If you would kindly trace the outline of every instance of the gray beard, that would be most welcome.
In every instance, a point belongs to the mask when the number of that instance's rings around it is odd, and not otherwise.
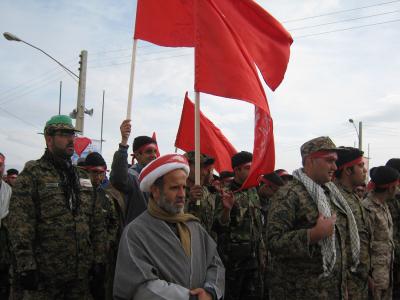
[[[182,212],[183,212],[183,208],[180,208],[176,207],[172,204],[165,200],[165,197],[163,193],[161,193],[160,198],[158,201],[158,206],[167,212],[174,215],[178,214]]]

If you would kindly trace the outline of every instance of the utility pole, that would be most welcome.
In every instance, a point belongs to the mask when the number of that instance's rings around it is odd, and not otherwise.
[[[359,125],[359,133],[358,131],[359,135],[358,139],[359,141],[359,148],[358,146],[359,150],[363,151],[362,150],[362,123],[360,120]]]
[[[86,81],[87,63],[87,59],[88,53],[86,50],[82,50],[80,56],[80,60],[79,65],[80,63],[79,72],[78,95],[77,100],[76,123],[76,129],[80,131],[83,136],[84,132],[84,125],[85,103]]]

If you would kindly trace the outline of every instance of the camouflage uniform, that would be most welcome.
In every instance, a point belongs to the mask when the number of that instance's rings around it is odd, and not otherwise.
[[[362,205],[361,200],[352,190],[349,190],[338,182],[336,182],[337,187],[349,205],[353,213],[357,225],[360,241],[360,257],[359,255],[360,262],[355,272],[351,271],[350,265],[348,266],[347,275],[347,288],[349,299],[357,300],[368,299],[368,278],[370,270],[370,262],[371,264],[370,255],[371,229],[367,213]],[[351,245],[347,244],[347,257],[351,257],[350,246]]]
[[[392,299],[392,290],[393,286],[392,283],[394,246],[393,237],[393,224],[387,203],[381,203],[375,198],[373,193],[370,193],[367,198],[363,202],[363,206],[367,209],[369,219],[372,227],[371,250],[371,272],[375,285],[375,292],[374,299]]]
[[[11,264],[11,255],[9,249],[8,231],[4,223],[4,219],[0,221],[0,299],[8,299],[10,287],[9,269]]]
[[[308,229],[315,226],[319,213],[317,206],[302,183],[296,179],[294,179],[279,190],[272,199],[267,221],[267,246],[272,255],[273,263],[273,276],[270,283],[270,299],[344,299],[346,292],[346,241],[348,237],[346,216],[329,200],[332,213],[336,213],[337,217],[335,228],[336,261],[332,273],[326,277],[321,276],[323,268],[321,249],[318,244],[310,244]],[[328,200],[330,192],[322,186],[326,192]]]
[[[211,236],[216,240],[216,234],[213,230],[215,210],[215,206],[216,202],[217,194],[209,191],[208,187],[202,186],[203,195],[200,201],[200,205],[197,205],[195,200],[189,197],[190,193],[190,189],[188,186],[186,189],[186,195],[188,195],[188,199],[185,203],[185,212],[192,214],[199,218],[202,225]]]
[[[109,183],[104,187],[99,187],[97,190],[97,196],[105,214],[106,241],[107,241],[106,269],[105,284],[105,299],[109,300],[113,299],[112,293],[116,262],[120,237],[123,231],[126,212],[126,205],[122,194]]]
[[[393,223],[393,238],[395,247],[394,266],[393,271],[394,269],[393,280],[393,299],[400,299],[400,194],[397,194],[394,199],[387,200],[387,204],[390,211]]]
[[[263,225],[261,206],[257,192],[255,188],[239,191],[237,191],[241,186],[232,181],[230,188],[234,193],[235,203],[230,213],[230,219],[229,223],[224,223],[221,219],[223,209],[221,200],[218,204],[217,213],[218,222],[221,227],[221,231],[218,236],[219,252],[224,262],[226,269],[226,278],[225,299],[230,300],[235,299],[249,299],[247,300],[263,299],[263,276],[265,268],[265,262],[266,252],[263,234]]]
[[[61,177],[60,172],[46,155],[48,149],[42,158],[34,162],[27,164],[17,180],[11,200],[8,219],[8,225],[12,252],[15,257],[15,263],[14,270],[17,280],[14,284],[15,292],[14,297],[25,299],[91,299],[88,286],[88,274],[92,264],[104,262],[104,225],[102,211],[98,201],[94,201],[93,189],[86,173],[81,170],[75,169],[75,175],[79,180],[78,195],[73,196],[67,201],[63,187],[67,184]],[[39,285],[38,290],[32,291],[22,290],[18,283],[18,275],[30,271],[37,271],[39,276]]]

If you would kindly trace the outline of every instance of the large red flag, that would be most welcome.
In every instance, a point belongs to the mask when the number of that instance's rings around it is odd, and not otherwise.
[[[135,31],[134,38],[148,41],[161,46],[174,47],[194,47],[194,41],[193,0],[138,0],[137,9]]]
[[[253,0],[216,0],[215,4],[225,16],[227,21],[232,27],[243,42],[251,57],[259,69],[267,85],[274,91],[282,81],[288,65],[290,54],[290,46],[293,41],[292,37],[280,23],[262,7]]]
[[[290,53],[290,46],[293,41],[291,36],[277,20],[253,0],[218,0],[213,3],[222,13],[235,32],[242,41],[250,55],[252,60],[258,67],[265,81],[272,90],[276,89],[283,79],[288,64]],[[204,2],[197,0],[138,0],[138,5],[135,32],[135,38],[145,40],[162,46],[179,47],[183,46],[190,47],[195,47],[194,5],[195,1]],[[196,12],[197,18],[201,12]]]
[[[233,146],[218,128],[202,113],[200,113],[200,137],[201,145],[200,152],[215,158],[215,168],[218,172],[225,171],[232,171],[231,162],[231,157],[237,152]],[[190,100],[187,93],[186,93],[179,127],[175,143],[175,147],[176,147],[187,152],[195,150],[194,131],[194,105]]]
[[[213,0],[204,0],[200,1],[196,1],[196,35],[195,58],[195,91],[212,94],[218,96],[237,99],[249,102],[261,108],[265,111],[269,111],[265,94],[254,63],[247,50],[243,42],[235,32],[223,14],[215,4]]]
[[[255,107],[255,121],[254,138],[253,159],[249,175],[246,180],[242,185],[241,189],[245,189],[259,185],[258,184],[258,179],[260,175],[273,172],[275,165],[275,150],[274,145],[273,126],[273,122],[270,116],[269,111],[268,113],[257,107]]]

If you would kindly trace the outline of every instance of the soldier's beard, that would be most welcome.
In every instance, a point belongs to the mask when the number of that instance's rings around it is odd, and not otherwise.
[[[177,214],[182,213],[183,211],[183,207],[177,207],[175,206],[171,203],[166,200],[164,193],[161,192],[158,202],[159,207],[161,208],[167,212],[174,215]]]

